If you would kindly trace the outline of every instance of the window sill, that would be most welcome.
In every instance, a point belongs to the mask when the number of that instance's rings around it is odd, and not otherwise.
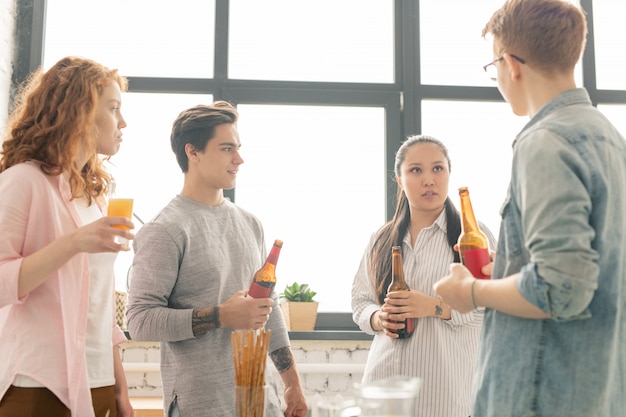
[[[315,330],[313,331],[292,331],[288,332],[290,340],[344,340],[348,341],[355,340],[372,340],[373,336],[367,334],[359,330],[355,331],[351,330]],[[124,331],[127,339],[132,340],[128,331]]]
[[[338,313],[322,312],[318,314],[314,331],[289,331],[289,336],[290,340],[344,340],[348,341],[357,340],[372,340],[373,336],[361,331],[352,320],[351,313]],[[129,333],[125,329],[124,333],[129,340],[131,339]]]
[[[290,331],[289,336],[290,340],[372,340],[373,336],[365,333],[359,330],[354,331],[352,330],[347,331],[345,330],[316,330],[312,331]]]

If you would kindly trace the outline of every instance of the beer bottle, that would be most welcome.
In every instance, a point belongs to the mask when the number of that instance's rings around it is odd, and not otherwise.
[[[392,279],[387,291],[388,293],[394,291],[410,291],[410,288],[404,279],[402,255],[400,246],[392,246]],[[411,336],[414,330],[414,322],[412,318],[404,319],[405,328],[395,331],[401,339],[407,338]]]
[[[254,298],[269,298],[271,293],[277,282],[275,270],[278,259],[283,242],[280,240],[275,240],[272,248],[264,264],[254,275],[253,281],[248,291],[248,295]]]
[[[488,279],[491,277],[485,275],[481,272],[481,268],[490,262],[488,240],[484,233],[481,232],[473,212],[468,189],[467,187],[460,187],[459,190],[461,209],[461,234],[458,241],[458,247],[461,261],[470,271],[475,278]]]

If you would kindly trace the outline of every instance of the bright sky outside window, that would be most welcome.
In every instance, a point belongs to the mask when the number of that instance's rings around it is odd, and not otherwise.
[[[394,33],[393,22],[394,2],[386,0],[319,0],[312,2],[285,0],[238,0],[229,2],[231,15],[229,31],[230,42],[229,69],[231,78],[239,79],[305,81],[392,83],[394,79]]]
[[[241,152],[244,162],[239,171],[235,198],[237,203],[259,217],[264,224],[267,250],[274,239],[282,239],[284,243],[277,268],[278,290],[293,282],[308,283],[318,293],[319,311],[348,311],[350,307],[350,292],[353,279],[370,236],[385,221],[384,118],[384,110],[379,108],[251,105],[239,105],[240,116],[239,129],[242,143]]]
[[[119,68],[124,75],[162,77],[209,78],[213,76],[215,0],[182,0],[156,3],[149,0],[109,0],[105,1],[65,0],[47,0],[46,30],[44,50],[44,68],[48,68],[64,56],[75,55],[91,58],[111,68]]]
[[[452,165],[449,194],[455,206],[459,209],[458,187],[467,186],[470,190],[474,211],[478,220],[486,224],[497,239],[500,221],[499,210],[506,196],[507,187],[510,177],[512,150],[511,145],[517,134],[527,122],[527,118],[513,115],[508,104],[500,103],[459,101],[424,101],[422,105],[423,121],[423,131],[444,142],[449,149]]]
[[[602,104],[598,105],[598,109],[609,119],[622,134],[622,135],[626,137],[626,105],[610,105]]]
[[[626,28],[624,25],[624,17],[626,14],[626,3],[619,1],[595,1],[593,9],[594,16],[595,56],[597,64],[596,69],[597,87],[600,89],[613,89],[626,90],[626,77],[624,77],[624,69],[626,66]]]
[[[481,35],[482,29],[492,15],[504,2],[503,0],[485,0],[477,1],[455,0],[419,0],[420,24],[421,83],[432,85],[484,86],[490,87],[495,85],[485,74],[482,67],[494,59],[491,41],[483,39]],[[576,70],[577,83],[582,86],[582,72],[579,64]],[[577,0],[570,0],[571,3],[578,4]],[[622,54],[619,59],[625,59]]]

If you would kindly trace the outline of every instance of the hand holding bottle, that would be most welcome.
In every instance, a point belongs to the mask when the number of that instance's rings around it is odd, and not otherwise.
[[[410,290],[408,291],[396,291],[388,292],[383,305],[380,310],[381,327],[385,331],[386,335],[392,338],[399,338],[398,332],[403,333],[406,327],[406,321],[411,319],[403,315],[407,315],[413,318],[414,302],[413,295],[414,291]]]
[[[219,314],[221,327],[236,329],[259,329],[265,326],[274,305],[274,301],[269,298],[254,298],[246,296],[247,291],[243,290],[237,292],[226,301],[219,306]]]
[[[389,293],[401,291],[402,292],[409,292],[410,288],[404,279],[402,259],[402,255],[400,246],[392,246],[392,279],[387,292]],[[408,318],[396,324],[404,324],[404,326],[392,326],[386,328],[393,330],[398,336],[401,339],[407,338],[411,336],[414,330],[414,319]],[[383,314],[389,314],[386,310]],[[388,320],[392,323],[396,322],[392,320]]]
[[[392,314],[404,314],[409,317],[416,319],[427,317],[432,317],[449,318],[447,312],[441,304],[441,300],[428,294],[415,290],[401,291],[388,293],[383,306],[382,310]],[[397,320],[401,320],[405,317],[401,317]]]
[[[388,337],[397,339],[399,337],[397,331],[405,327],[404,321],[392,320],[390,316],[392,314],[384,310],[385,306],[384,306],[374,314],[372,320],[376,320],[378,324],[377,326],[371,326],[376,330],[382,330]]]
[[[442,300],[454,309],[463,314],[472,311],[475,307],[476,300],[473,286],[475,286],[477,281],[468,269],[462,265],[454,262],[450,267],[450,274],[444,277],[434,284],[434,291],[441,296]]]

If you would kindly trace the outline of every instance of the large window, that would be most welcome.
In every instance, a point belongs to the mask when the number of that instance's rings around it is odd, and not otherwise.
[[[213,78],[215,0],[180,0],[157,4],[149,0],[97,0],[93,1],[75,0],[45,0],[46,7],[43,55],[43,65],[47,68],[66,55],[77,55],[87,57],[119,69],[126,75],[137,77]]]
[[[457,186],[469,186],[477,216],[497,235],[499,224],[498,214],[509,178],[512,141],[527,119],[514,116],[481,67],[493,58],[490,44],[479,36],[486,21],[503,1],[427,0],[320,0],[313,2],[281,0],[182,0],[157,7],[149,0],[72,0],[26,0],[18,2],[18,50],[27,62],[18,64],[18,81],[39,65],[48,67],[64,55],[83,55],[117,68],[130,79],[129,92],[124,94],[123,111],[128,122],[121,151],[111,160],[120,190],[135,196],[137,217],[146,222],[181,189],[182,175],[169,146],[170,125],[179,112],[190,106],[223,98],[237,105],[241,115],[239,126],[244,161],[236,188],[226,195],[258,216],[265,226],[267,248],[276,237],[286,242],[277,269],[280,290],[293,281],[308,282],[319,294],[320,312],[350,312],[350,286],[369,236],[392,215],[394,204],[393,156],[400,143],[408,135],[422,133],[439,138],[449,146],[452,160],[450,195],[457,204]],[[621,129],[625,129],[626,87],[620,72],[625,55],[618,52],[626,37],[620,19],[625,6],[608,2],[580,0],[591,25],[586,51],[577,69],[577,81],[588,89],[593,101]],[[118,287],[124,288],[132,253],[118,257]]]
[[[626,28],[623,24],[623,19],[626,13],[626,3],[617,1],[594,1],[593,7],[594,19],[595,24],[594,29],[596,65],[596,79],[597,87],[601,89],[613,89],[626,90],[626,80],[623,69],[626,65],[626,55],[623,48],[626,44]]]
[[[238,177],[235,199],[237,203],[249,209],[263,220],[268,242],[276,238],[285,240],[276,272],[281,283],[308,282],[317,292],[320,309],[327,311],[344,311],[350,306],[345,304],[351,289],[351,281],[372,231],[379,227],[385,216],[385,180],[384,147],[385,126],[384,109],[374,107],[287,106],[240,104],[239,108],[241,119],[239,124],[244,162]]]
[[[319,0],[312,2],[285,0],[238,0],[230,2],[229,53],[229,78],[238,79],[297,81],[369,82],[390,83],[394,82],[393,15],[393,3],[389,1],[371,0]]]
[[[480,3],[460,0],[419,0],[420,66],[421,83],[429,85],[488,86],[495,85],[485,74],[482,68],[485,64],[493,60],[492,43],[481,38],[482,29],[493,13],[503,4],[504,0],[481,0]],[[582,80],[581,64],[576,69],[577,82],[581,84]],[[569,0],[570,3],[579,4],[578,0]],[[442,19],[445,15],[445,24],[442,24]]]
[[[521,130],[527,120],[513,115],[507,103],[493,102],[424,100],[422,104],[423,131],[435,137],[444,139],[449,149],[451,161],[451,171],[449,193],[453,201],[459,205],[458,188],[466,185],[470,192],[474,212],[478,220],[484,223],[496,237],[499,229],[499,218],[496,213],[506,196],[512,153],[511,144],[517,132]]]

